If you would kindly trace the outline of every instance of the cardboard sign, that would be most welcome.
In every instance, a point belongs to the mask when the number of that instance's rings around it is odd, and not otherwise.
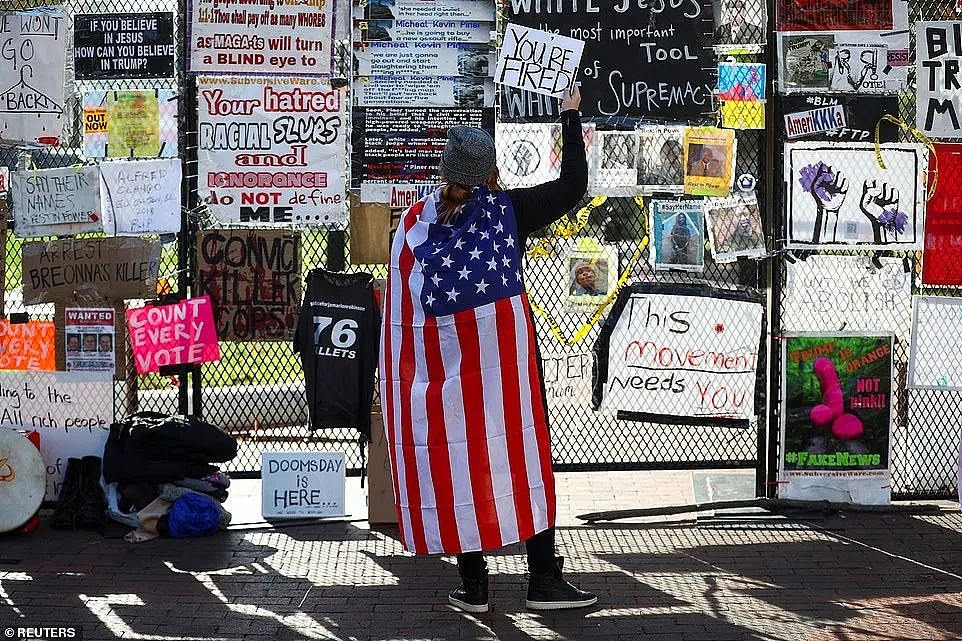
[[[301,296],[301,235],[296,232],[255,229],[204,230],[197,234],[197,283],[199,294],[210,297],[218,337],[224,341],[292,340],[296,328]]]
[[[893,386],[892,336],[829,335],[825,336],[794,336],[785,338],[783,386],[782,437],[782,454],[779,463],[779,498],[822,500],[860,504],[889,504],[891,489],[890,456]]]
[[[53,321],[30,321],[26,323],[12,323],[6,319],[0,319],[0,370],[19,370],[52,371],[56,370],[55,346],[55,329]]]
[[[85,238],[25,243],[22,250],[23,270],[23,298],[26,305],[55,302],[74,302],[92,305],[104,302],[140,298],[153,298],[156,294],[157,279],[160,262],[161,244],[159,240],[136,238]]]
[[[17,143],[56,145],[62,133],[64,122],[66,50],[69,29],[67,17],[62,7],[52,7],[20,12],[0,12],[0,41],[3,53],[0,57],[0,89],[3,93],[0,102],[0,140]]]
[[[113,383],[109,374],[84,372],[0,372],[0,427],[25,428],[40,431],[41,455],[46,465],[47,477],[45,500],[55,501],[59,495],[69,458],[79,458],[89,455],[102,457],[113,418]]]
[[[127,310],[126,317],[133,354],[138,375],[159,371],[160,367],[216,361],[220,359],[220,351],[209,297],[204,296],[185,300],[174,304],[142,307]]]
[[[79,14],[74,17],[74,67],[76,80],[108,80],[132,78],[172,78],[174,74],[174,23],[173,14],[169,12],[151,12],[132,14]]]
[[[515,24],[507,23],[495,74],[495,83],[558,98],[573,88],[584,47],[584,41]]]
[[[940,21],[936,22],[919,22],[915,24],[917,49],[916,55],[917,93],[916,126],[923,132],[931,136],[957,138],[962,130],[962,89],[959,85],[958,74],[962,60],[962,21]]]
[[[103,230],[100,191],[100,172],[98,166],[84,166],[37,170],[15,171],[12,177],[11,192],[15,234],[22,238],[42,236],[71,235]]]
[[[333,517],[346,515],[345,500],[345,456],[343,452],[264,452],[262,456],[262,517],[267,518],[315,517]]]
[[[101,163],[101,198],[103,206],[103,229],[110,235],[138,235],[154,233],[178,233],[181,227],[181,189],[182,167],[180,158],[163,160],[112,161]]]

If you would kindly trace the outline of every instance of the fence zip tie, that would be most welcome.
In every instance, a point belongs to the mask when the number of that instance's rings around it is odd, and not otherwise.
[[[526,252],[529,258],[539,258],[553,255],[552,246],[556,240],[567,239],[581,231],[586,226],[592,211],[607,200],[607,196],[596,196],[576,214],[574,221],[568,220],[558,223],[553,235],[549,238],[542,239],[531,249]]]
[[[615,299],[627,281],[632,269],[649,243],[646,236],[640,241],[637,249],[622,273],[615,288],[599,306],[590,319],[579,327],[570,339],[565,336],[559,325],[552,315],[539,305],[533,302],[528,302],[533,312],[548,322],[551,331],[555,338],[564,345],[571,346],[584,339],[601,318],[609,306]]]
[[[876,124],[874,132],[875,155],[878,165],[883,169],[887,169],[883,159],[880,138],[880,132],[881,124],[886,121],[896,125],[901,130],[913,136],[921,143],[927,147],[930,152],[930,164],[927,173],[929,181],[926,201],[930,200],[934,195],[938,180],[938,160],[934,144],[929,137],[916,128],[908,124],[904,121],[890,114],[885,114]]]

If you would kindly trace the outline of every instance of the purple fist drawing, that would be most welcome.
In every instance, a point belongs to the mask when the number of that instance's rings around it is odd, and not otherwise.
[[[838,221],[838,214],[848,192],[848,181],[842,174],[820,160],[818,163],[802,167],[800,171],[799,182],[802,188],[812,195],[816,206],[816,215],[812,242],[816,244],[820,242],[823,233],[827,233],[829,214],[834,216],[832,240],[836,240]]]
[[[908,219],[906,214],[898,210],[899,196],[898,190],[884,182],[880,184],[873,180],[866,180],[863,185],[862,194],[859,204],[861,210],[871,224],[875,243],[880,244],[889,242],[889,233],[891,232],[893,241],[897,239],[899,233],[904,232]]]

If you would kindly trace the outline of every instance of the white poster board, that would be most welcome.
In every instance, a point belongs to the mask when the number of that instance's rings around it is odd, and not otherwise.
[[[604,382],[602,406],[612,410],[641,414],[704,419],[733,419],[754,420],[755,414],[754,399],[762,325],[763,308],[761,303],[702,295],[636,292],[631,294],[610,334],[607,353],[599,356],[607,359],[607,378]]]
[[[344,89],[333,89],[327,80],[289,77],[209,78],[198,79],[199,113],[198,190],[201,197],[207,199],[214,217],[224,221],[294,223],[302,225],[326,225],[346,222],[346,118]]]
[[[913,296],[912,339],[909,353],[908,388],[962,391],[962,324],[962,298],[934,296]]]
[[[191,0],[189,4],[189,72],[194,73],[221,73],[309,75],[328,75],[332,68],[332,37],[334,26],[334,2],[319,1],[252,4],[244,0]]]
[[[962,22],[956,21],[916,22],[916,65],[917,89],[916,127],[926,134],[935,137],[959,138],[962,130],[962,90],[958,77],[962,57],[962,50],[959,43],[962,32]]]
[[[785,144],[785,175],[789,224],[787,246],[791,248],[850,249],[856,246],[861,249],[921,249],[925,208],[925,175],[928,168],[929,151],[920,144],[882,143],[880,150],[886,169],[879,165],[874,144],[830,142],[797,142]]]
[[[557,98],[561,97],[573,87],[584,47],[584,41],[515,24],[507,23],[495,74],[495,81],[499,84]]]
[[[542,368],[544,376],[546,399],[550,407],[586,407],[591,402],[591,384],[593,356],[588,352],[567,353],[563,352],[546,352],[541,354]]]
[[[100,166],[101,174],[100,192],[103,209],[103,229],[109,236],[128,235],[136,236],[152,233],[175,233],[181,230],[181,188],[182,170],[180,158],[167,159],[101,162]]]
[[[102,457],[113,418],[113,383],[111,373],[73,372],[22,372],[0,371],[0,426],[40,431],[41,453],[47,468],[46,500],[54,502],[59,494],[69,458],[79,458],[90,455]]]
[[[56,236],[103,231],[100,190],[100,171],[98,166],[87,166],[37,170],[15,171],[12,176],[11,195],[15,234],[22,238],[41,236]]]
[[[343,452],[264,452],[262,456],[262,517],[267,518],[315,517],[337,517],[346,515],[345,498],[345,456]]]
[[[63,7],[57,6],[18,12],[0,12],[0,42],[2,48],[0,62],[0,140],[16,143],[29,143],[56,144],[61,136],[64,123],[66,48],[70,31]]]

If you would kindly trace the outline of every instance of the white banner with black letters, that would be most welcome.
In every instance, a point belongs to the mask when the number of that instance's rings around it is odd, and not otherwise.
[[[962,60],[962,22],[958,21],[916,22],[916,58],[917,92],[916,125],[924,134],[937,137],[959,137],[962,130],[962,89],[959,77]]]

